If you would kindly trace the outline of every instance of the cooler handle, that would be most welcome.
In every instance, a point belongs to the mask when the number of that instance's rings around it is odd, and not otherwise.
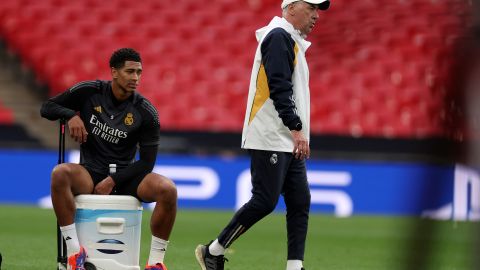
[[[112,235],[113,234],[122,234],[124,231],[125,219],[123,218],[118,218],[100,217],[102,218],[97,218],[96,222],[97,224],[97,229],[99,233],[104,234]]]

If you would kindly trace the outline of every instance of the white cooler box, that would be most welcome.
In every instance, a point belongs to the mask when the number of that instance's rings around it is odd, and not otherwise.
[[[139,270],[139,260],[141,235],[142,205],[137,199],[131,196],[115,195],[80,195],[75,197],[76,207],[77,209],[75,218],[76,228],[80,243],[86,250],[88,257],[86,261],[94,265],[86,265],[86,269],[111,270]]]

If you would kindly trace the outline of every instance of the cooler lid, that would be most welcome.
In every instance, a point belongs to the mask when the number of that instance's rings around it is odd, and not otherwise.
[[[133,196],[123,195],[79,195],[75,197],[76,207],[78,209],[105,209],[128,210],[142,210],[143,208],[141,202]]]

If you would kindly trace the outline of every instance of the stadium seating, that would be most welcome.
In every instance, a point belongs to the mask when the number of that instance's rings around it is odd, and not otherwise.
[[[3,125],[9,125],[14,123],[14,116],[12,111],[8,108],[6,108],[0,100],[0,124]]]
[[[11,111],[4,108],[0,108],[0,123],[3,124],[12,124],[14,123],[14,119],[13,114]]]
[[[75,0],[17,0],[0,2],[0,34],[11,50],[20,56],[25,65],[33,69],[40,80],[50,86],[52,96],[80,80],[95,79],[109,79],[107,60],[114,49],[126,46],[134,47],[141,52],[144,60],[144,75],[140,91],[154,102],[160,113],[163,128],[168,130],[241,131],[253,54],[256,46],[254,31],[263,26],[275,15],[280,15],[280,0],[217,1],[195,0],[160,1],[146,0],[140,3],[123,0]],[[313,44],[307,53],[311,70],[312,132],[317,134],[398,138],[446,137],[451,127],[444,125],[446,91],[454,91],[445,88],[452,53],[468,22],[468,1],[454,0],[361,0],[357,1],[333,0],[329,12],[321,13],[316,28],[308,38]]]

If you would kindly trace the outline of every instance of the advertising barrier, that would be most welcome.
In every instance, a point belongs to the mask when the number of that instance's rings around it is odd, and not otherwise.
[[[422,216],[439,219],[476,220],[480,219],[480,178],[477,171],[462,165],[435,165],[418,163],[367,161],[339,161],[312,159],[306,161],[312,201],[311,211],[345,217],[358,214],[367,215],[405,215]],[[233,157],[174,155],[159,155],[154,171],[172,179],[177,185],[179,199],[178,204],[180,208],[214,209],[233,210],[242,206],[251,196],[249,161],[247,156]],[[50,195],[50,174],[57,161],[57,153],[46,151],[10,151],[2,150],[0,154],[1,173],[0,203],[35,204],[45,207],[51,207]],[[79,158],[78,151],[67,152],[67,162],[78,162]],[[277,210],[284,210],[283,198],[280,198]]]

